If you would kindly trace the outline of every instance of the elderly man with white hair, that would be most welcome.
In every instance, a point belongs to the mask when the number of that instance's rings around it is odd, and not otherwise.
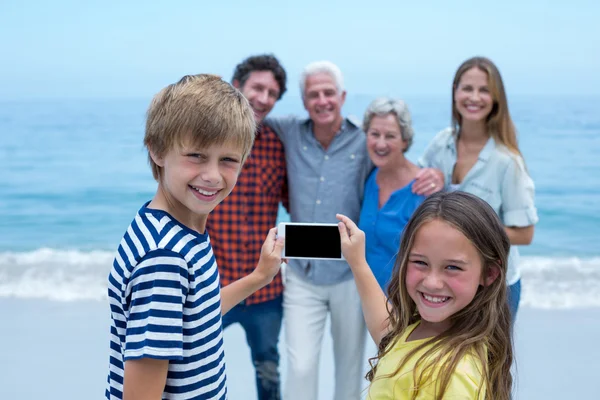
[[[366,136],[358,122],[343,117],[341,111],[346,95],[343,85],[343,77],[338,67],[329,61],[313,62],[304,68],[300,81],[300,89],[309,118],[269,118],[264,121],[279,135],[285,147],[288,175],[291,221],[297,222],[337,223],[336,213],[342,213],[357,222],[360,214],[365,181],[373,166],[367,153]],[[348,263],[337,260],[307,260],[291,259],[288,264],[283,302],[288,364],[283,398],[287,400],[317,400],[319,360],[326,319],[330,315],[335,365],[335,400],[360,400],[365,365],[364,350],[366,339],[366,329],[359,296]]]

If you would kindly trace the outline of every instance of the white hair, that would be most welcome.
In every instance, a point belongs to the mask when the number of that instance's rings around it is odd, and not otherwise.
[[[379,116],[384,117],[390,114],[394,116],[400,128],[401,136],[403,140],[408,144],[404,152],[408,151],[413,141],[414,131],[412,125],[411,115],[405,102],[401,100],[384,97],[380,97],[372,101],[365,112],[363,120],[363,128],[364,132],[368,132],[372,118],[375,116]]]
[[[309,64],[305,67],[301,75],[300,80],[300,90],[303,98],[304,97],[306,81],[310,76],[320,73],[325,73],[331,76],[335,83],[338,93],[342,93],[344,89],[343,78],[341,71],[338,66],[329,61],[317,61]]]

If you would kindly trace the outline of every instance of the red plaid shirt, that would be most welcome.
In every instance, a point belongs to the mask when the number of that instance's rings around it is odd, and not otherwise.
[[[262,125],[257,132],[251,153],[244,165],[232,193],[219,204],[208,217],[207,229],[217,262],[222,286],[225,286],[251,273],[255,268],[259,260],[262,246],[269,230],[276,225],[278,210],[280,200],[288,209],[287,172],[283,145],[270,127]],[[247,298],[245,304],[254,304],[272,300],[282,295],[283,289],[281,273],[279,273],[271,283]]]

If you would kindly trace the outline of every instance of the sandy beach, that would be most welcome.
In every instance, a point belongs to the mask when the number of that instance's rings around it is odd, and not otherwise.
[[[527,173],[531,178],[538,221],[531,244],[519,246],[523,290],[515,331],[514,400],[600,400],[600,263],[600,51],[600,0],[540,1],[337,2],[312,1],[259,3],[243,2],[81,2],[59,1],[0,1],[0,34],[5,62],[0,62],[0,339],[0,400],[103,400],[108,372],[110,316],[106,282],[120,241],[140,207],[154,197],[157,188],[144,140],[149,105],[159,90],[189,74],[211,73],[241,88],[252,105],[269,118],[327,116],[307,102],[305,66],[323,59],[338,65],[343,76],[336,78],[336,96],[328,92],[327,111],[344,116],[344,128],[362,124],[369,103],[383,96],[406,102],[413,135],[404,157],[418,164],[441,131],[456,125],[457,83],[453,79],[461,63],[474,55],[488,58],[498,67],[488,73],[494,80],[472,82],[469,105],[458,96],[458,105],[483,106],[474,115],[494,102],[504,123],[497,126],[504,136],[512,124]],[[224,332],[229,400],[256,400],[254,371],[243,329],[234,325]],[[251,74],[236,75],[236,66],[249,56],[273,54],[285,70],[285,85],[277,81],[278,93],[268,84],[268,102],[253,100],[260,87],[246,84]],[[338,173],[326,156],[310,163],[322,172],[299,190],[317,188],[319,193],[298,219],[327,223],[327,200],[347,195],[329,183]],[[333,400],[334,366],[330,329],[327,325],[319,365],[319,400]],[[334,137],[335,145],[318,148],[329,154],[347,149],[341,127]],[[280,337],[280,372],[284,387],[287,369],[284,330]],[[376,348],[367,337],[364,371]],[[288,211],[280,204],[277,223],[291,220]],[[260,171],[262,181],[277,171],[273,163]],[[306,127],[322,141],[322,131],[307,121]],[[486,164],[486,153],[481,152],[475,164]],[[513,207],[503,200],[502,216]],[[255,215],[257,206],[240,207]],[[349,163],[358,161],[352,150]]]
[[[3,322],[2,338],[0,399],[19,399],[74,400],[103,398],[108,361],[107,354],[109,313],[105,302],[87,301],[79,303],[13,299],[0,299],[0,312]],[[520,309],[515,335],[518,377],[515,399],[537,400],[560,399],[600,399],[600,387],[593,384],[600,376],[600,350],[593,339],[600,336],[600,309],[548,310],[525,308]],[[226,356],[228,367],[229,399],[234,400],[255,400],[253,372],[243,331],[236,325],[225,331]],[[320,399],[331,399],[333,394],[333,359],[330,340],[326,334],[320,366]],[[281,373],[285,376],[284,332],[281,338],[282,362]]]

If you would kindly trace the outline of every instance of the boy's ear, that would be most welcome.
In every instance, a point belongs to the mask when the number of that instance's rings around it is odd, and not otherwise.
[[[240,89],[240,84],[239,80],[235,79],[234,79],[232,83],[232,86],[238,89]]]
[[[498,277],[500,274],[500,261],[496,262],[498,263],[494,263],[488,266],[486,276],[482,276],[480,284],[484,286],[488,286],[492,284]]]
[[[160,167],[164,167],[164,158],[162,157],[157,156],[155,152],[151,150],[149,150],[149,154],[153,162]]]

